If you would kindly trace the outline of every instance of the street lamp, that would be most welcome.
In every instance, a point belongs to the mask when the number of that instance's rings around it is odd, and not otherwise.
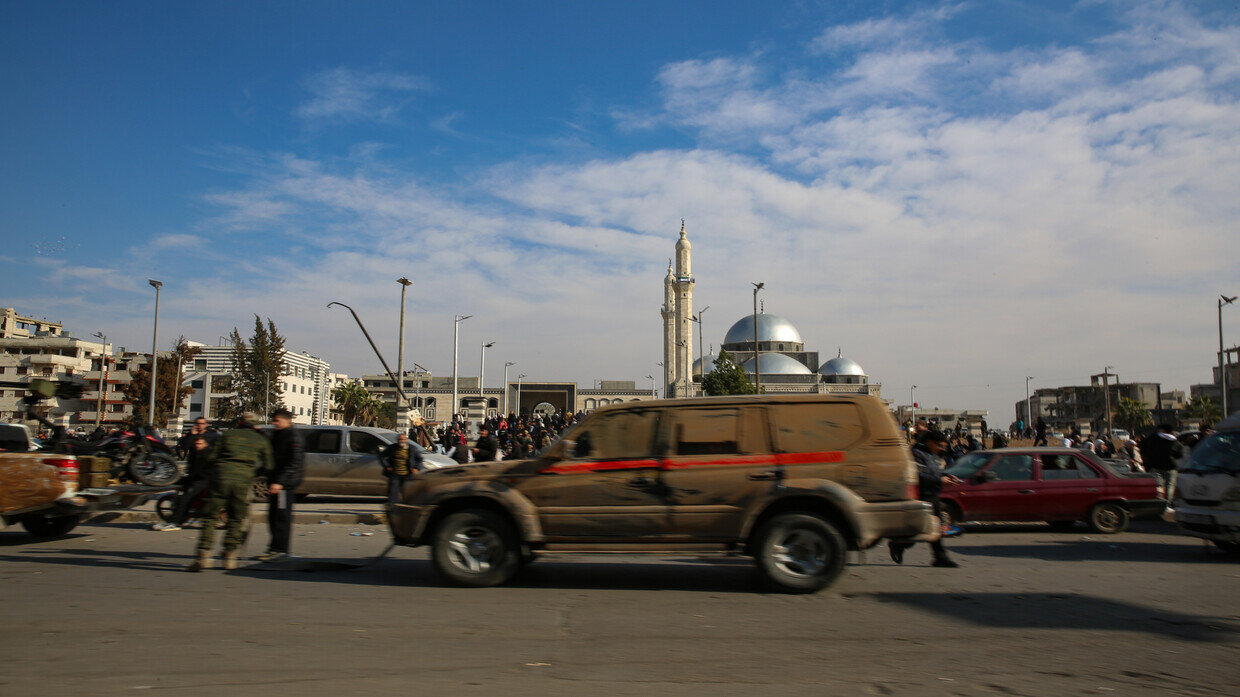
[[[916,411],[915,390],[917,389],[917,385],[911,385],[910,390],[910,407],[911,419],[913,423],[914,431],[916,428]]]
[[[149,407],[148,416],[148,424],[153,430],[154,426],[157,373],[157,360],[156,349],[158,330],[159,302],[160,290],[163,285],[162,281],[148,279],[148,283],[156,290],[151,362]]]
[[[761,394],[760,359],[760,355],[758,337],[758,305],[757,296],[759,291],[764,288],[764,282],[759,283],[753,283],[754,288],[753,293],[753,319],[754,341],[755,381],[755,392]]]
[[[651,375],[647,375],[646,378],[650,379],[651,383],[652,398],[657,398],[657,394],[655,386],[655,378]]]
[[[702,321],[702,314],[711,306],[707,306],[698,311],[697,316],[689,318],[698,324],[699,334],[699,359],[701,375],[703,380],[706,371],[706,367],[704,361],[704,327]],[[692,382],[692,369],[690,369],[690,379]],[[704,394],[704,389],[701,390]]]
[[[506,418],[509,412],[508,407],[508,368],[517,364],[514,362],[504,362],[503,399],[503,403],[504,417]]]
[[[526,374],[519,374],[517,380],[518,383],[517,388],[517,412],[518,418],[521,414],[521,390],[522,382],[523,378],[527,376]]]
[[[93,335],[102,339],[102,348],[100,354],[100,370],[99,391],[98,406],[96,422],[96,427],[100,428],[102,419],[102,412],[104,405],[105,379],[107,367],[107,336],[99,332],[95,332]]]
[[[687,370],[689,374],[687,378],[688,381],[684,389],[685,393],[682,395],[677,395],[686,397],[691,396],[692,388],[691,370]],[[682,340],[677,342],[677,346],[686,351],[686,365],[692,366],[690,362],[688,362],[689,350],[688,341]]]
[[[422,407],[420,396],[420,387],[421,379],[415,375],[415,403],[420,410]],[[412,364],[416,371],[421,371],[422,373],[426,373],[430,372],[426,368],[415,362]]]
[[[1230,296],[1220,295],[1218,302],[1219,359],[1220,379],[1221,399],[1222,417],[1225,418],[1229,415],[1228,408],[1228,390],[1223,339],[1222,316],[1221,311],[1224,305],[1230,305],[1237,300],[1237,296]]]
[[[485,358],[485,353],[487,348],[494,346],[495,342],[483,342],[481,349],[480,371],[479,382],[479,393],[482,403],[483,418],[486,418],[487,404],[484,392]]]
[[[1110,406],[1108,377],[1112,376],[1110,372],[1114,366],[1104,366],[1103,380],[1104,394],[1104,401],[1106,412],[1106,424],[1107,426],[1106,433],[1109,439],[1113,429],[1112,416]]]
[[[663,391],[664,398],[667,398],[667,371],[663,368],[665,368],[665,362],[657,362],[656,365],[662,369],[661,371],[664,379],[663,382],[664,386]]]
[[[405,304],[407,287],[413,284],[405,276],[396,280],[401,286],[401,297],[399,321],[398,358],[398,368],[397,372],[398,388],[397,394],[399,401],[397,411],[398,426],[403,412],[407,417],[408,405],[406,400],[402,399],[404,383],[404,348]]]
[[[1025,379],[1026,383],[1026,409],[1025,428],[1030,429],[1033,427],[1031,413],[1031,401],[1029,385],[1030,381],[1035,378],[1031,376],[1027,376]]]
[[[453,364],[452,397],[451,412],[453,422],[457,414],[458,406],[458,365],[459,343],[459,327],[460,323],[472,317],[472,315],[462,316],[456,314],[454,326],[454,347]]]

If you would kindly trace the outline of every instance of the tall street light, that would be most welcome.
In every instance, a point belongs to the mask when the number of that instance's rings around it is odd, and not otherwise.
[[[103,344],[100,354],[100,370],[99,391],[98,406],[96,424],[97,428],[101,426],[102,416],[102,412],[104,405],[105,379],[107,367],[107,336],[99,332],[95,332],[94,336],[101,338]]]
[[[667,398],[667,371],[663,368],[665,368],[665,362],[657,362],[656,365],[661,368],[661,371],[664,378],[663,383],[663,394],[664,398]]]
[[[472,317],[472,315],[463,316],[455,315],[454,332],[453,370],[452,389],[451,420],[454,421],[457,414],[458,406],[458,365],[459,343],[459,327],[460,323]]]
[[[158,330],[159,302],[160,290],[163,285],[162,281],[148,279],[148,283],[156,290],[151,362],[149,407],[148,416],[148,426],[154,428],[157,371],[157,361],[156,350]]]
[[[1108,439],[1113,430],[1112,416],[1111,411],[1109,395],[1109,389],[1108,378],[1114,374],[1110,373],[1114,366],[1105,366],[1103,375],[1102,373],[1104,392],[1104,401],[1106,412],[1106,424],[1107,428],[1106,432]]]
[[[688,360],[689,354],[689,346],[687,341],[682,340],[677,342],[677,347],[686,352],[686,365],[692,365]],[[691,370],[689,370],[688,382],[686,384],[684,390],[684,394],[679,396],[687,397],[692,396],[692,387]]]
[[[1228,406],[1228,391],[1223,336],[1222,316],[1221,311],[1224,305],[1230,305],[1237,300],[1237,296],[1230,296],[1220,295],[1218,302],[1219,359],[1220,381],[1222,416],[1224,419],[1229,415]]]
[[[914,431],[916,428],[916,411],[915,390],[917,389],[917,385],[911,385],[910,390],[910,401],[911,419],[913,423]]]
[[[650,379],[651,383],[652,398],[657,398],[657,394],[655,384],[655,378],[651,375],[647,375],[646,378]]]
[[[764,282],[759,283],[753,283],[754,288],[753,293],[753,319],[754,341],[755,381],[755,392],[761,394],[760,358],[758,335],[758,305],[757,296],[759,291],[764,288]]]
[[[704,329],[702,321],[702,314],[711,306],[707,306],[699,310],[696,317],[691,317],[691,320],[697,323],[699,332],[699,360],[702,379],[704,380],[706,369],[704,361]],[[692,385],[692,369],[690,369],[690,379]],[[699,386],[702,384],[699,381]],[[703,393],[705,391],[700,389]]]
[[[1026,376],[1025,380],[1026,382],[1026,400],[1025,404],[1026,408],[1025,421],[1025,427],[1031,429],[1033,426],[1031,414],[1031,401],[1029,384],[1031,380],[1036,379],[1031,376]]]
[[[495,341],[482,343],[481,350],[479,386],[479,395],[482,401],[483,418],[486,418],[487,404],[484,392],[485,360],[486,349],[495,345]]]
[[[404,276],[396,280],[401,286],[401,297],[399,321],[398,358],[397,380],[401,389],[397,391],[398,400],[403,393],[404,381],[403,364],[404,366],[405,311],[406,289],[413,283]],[[397,407],[397,425],[400,426],[401,416],[404,415],[407,422],[408,404],[401,398]]]
[[[517,364],[514,362],[505,362],[504,365],[503,396],[503,414],[506,419],[509,412],[508,409],[509,404],[508,403],[508,368]]]
[[[421,379],[415,375],[415,403],[420,410],[422,407],[420,395],[420,387]],[[412,364],[416,371],[420,371],[424,373],[430,372],[426,368],[415,362]]]
[[[517,406],[516,404],[518,418],[521,414],[521,392],[522,382],[523,378],[528,376],[525,374],[519,374],[517,380]]]

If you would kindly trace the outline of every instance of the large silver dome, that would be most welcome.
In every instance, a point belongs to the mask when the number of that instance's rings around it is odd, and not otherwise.
[[[818,369],[818,373],[825,376],[841,375],[858,376],[866,377],[866,374],[860,365],[850,359],[842,357],[833,358],[826,362]]]
[[[762,313],[757,315],[758,325],[758,342],[778,342],[803,344],[802,338],[795,326],[785,318],[775,315]],[[746,315],[736,322],[728,331],[724,341],[726,345],[746,343],[752,346],[754,339],[754,315]]]
[[[784,354],[763,352],[760,357],[761,375],[812,375],[813,373],[810,369],[795,359]],[[755,373],[755,359],[751,358],[743,364],[743,370],[750,375]]]
[[[703,374],[703,363],[706,365],[705,372],[708,373],[715,369],[715,362],[718,358],[718,354],[708,354],[701,359],[695,360],[693,364],[693,375],[699,375]]]

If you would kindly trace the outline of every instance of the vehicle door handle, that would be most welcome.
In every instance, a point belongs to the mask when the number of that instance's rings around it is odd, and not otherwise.
[[[643,476],[634,478],[629,481],[629,486],[636,488],[650,488],[655,486],[655,480],[652,478]]]
[[[1027,489],[1023,490],[1019,490],[1018,493],[1023,494],[1031,494],[1035,493],[1035,491],[1030,489]]]
[[[761,481],[777,480],[781,478],[781,473],[776,470],[767,471],[758,473],[753,473],[747,476],[750,480]]]

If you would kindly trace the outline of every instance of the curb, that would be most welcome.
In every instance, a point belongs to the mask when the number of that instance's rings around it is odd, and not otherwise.
[[[386,525],[386,513],[302,513],[294,512],[293,524],[312,524],[379,525]],[[105,523],[155,523],[161,520],[156,513],[143,511],[114,511],[97,514],[83,522],[92,524]],[[248,518],[254,523],[264,523],[268,520],[266,512],[252,511]]]

